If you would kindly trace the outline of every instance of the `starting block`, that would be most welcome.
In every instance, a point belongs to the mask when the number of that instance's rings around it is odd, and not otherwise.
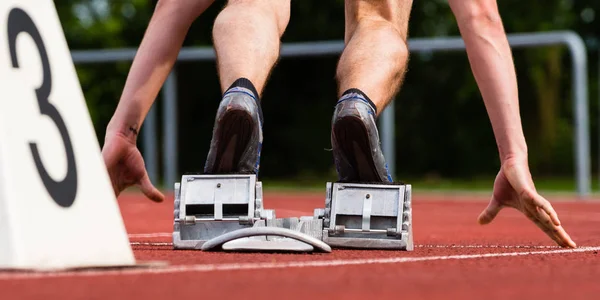
[[[264,209],[262,197],[262,183],[256,180],[256,175],[183,175],[181,183],[175,183],[174,223],[173,244],[175,249],[195,249],[207,251],[219,250],[232,251],[252,251],[331,252],[331,247],[362,249],[389,249],[410,251],[414,250],[412,231],[411,185],[400,184],[396,185],[380,184],[327,183],[325,207],[314,209],[314,215],[289,218],[276,218],[275,211]]]
[[[317,212],[324,218],[323,241],[332,246],[338,247],[366,249],[372,248],[381,249],[395,249],[411,251],[414,249],[412,234],[411,185],[387,185],[340,183],[328,183],[326,198],[325,209]]]
[[[256,175],[183,175],[181,183],[175,183],[174,190],[174,223],[173,244],[175,249],[200,249],[205,242],[211,239],[236,230],[253,227],[254,223],[259,220],[275,220],[275,214],[273,210],[264,210],[262,200],[262,183],[256,180]]]

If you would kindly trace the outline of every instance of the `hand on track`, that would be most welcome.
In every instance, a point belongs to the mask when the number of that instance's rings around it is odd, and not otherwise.
[[[153,186],[148,176],[142,156],[135,143],[123,135],[118,134],[114,134],[107,137],[102,153],[116,197],[125,189],[134,185],[140,188],[146,197],[155,202],[162,202],[165,196],[157,189]]]
[[[478,222],[481,224],[489,224],[504,207],[511,207],[520,211],[559,245],[563,247],[576,247],[575,243],[562,227],[558,216],[550,202],[537,193],[528,166],[526,159],[510,159],[504,162],[495,180],[492,198],[487,208],[479,215]]]

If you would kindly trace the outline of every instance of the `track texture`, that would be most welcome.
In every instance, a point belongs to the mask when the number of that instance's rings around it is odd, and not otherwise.
[[[171,248],[169,235],[172,229],[172,198],[161,204],[152,203],[135,194],[123,195],[119,202],[134,251],[139,261],[162,261],[170,263],[168,267],[125,271],[117,270],[45,274],[0,272],[0,299],[162,299],[189,298],[210,299],[226,297],[246,298],[283,297],[287,299],[382,299],[582,299],[596,299],[600,291],[600,254],[593,249],[575,253],[552,253],[560,250],[542,232],[515,210],[504,210],[491,225],[481,226],[476,223],[477,216],[487,204],[488,197],[435,194],[422,195],[414,190],[413,217],[416,248],[414,252],[337,250],[330,254],[261,254],[205,253],[198,251],[175,251]],[[549,197],[566,229],[580,247],[600,247],[600,201],[576,201],[563,197]],[[323,206],[324,194],[300,194],[290,195],[265,193],[265,207],[275,208],[278,217],[311,215],[314,208]]]

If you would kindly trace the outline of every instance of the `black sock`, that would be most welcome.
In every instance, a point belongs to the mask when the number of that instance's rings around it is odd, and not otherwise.
[[[351,93],[355,93],[360,95],[364,97],[367,101],[373,108],[376,116],[377,114],[377,108],[376,106],[365,93],[360,90],[356,88],[352,88],[347,90],[341,95],[343,96]]]
[[[258,106],[259,117],[262,125],[263,121],[263,115],[260,98],[258,93],[256,89],[250,80],[246,78],[240,78],[235,81],[232,84],[227,90],[226,92],[235,87],[245,88],[251,91],[257,102]]]
[[[235,87],[239,87],[249,89],[253,94],[256,99],[256,100],[260,102],[259,95],[256,89],[250,80],[246,78],[240,78],[235,81],[232,84],[228,89],[228,90]]]

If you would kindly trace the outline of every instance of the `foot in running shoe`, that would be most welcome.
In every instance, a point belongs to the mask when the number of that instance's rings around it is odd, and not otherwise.
[[[334,161],[340,182],[369,183],[392,182],[382,151],[376,124],[376,107],[370,99],[358,89],[350,89],[344,93],[337,103],[332,121],[332,132],[331,139],[333,150]]]
[[[262,131],[263,117],[258,94],[250,81],[243,77],[235,81],[224,94],[216,115],[210,148],[204,170],[205,174],[254,174],[258,175],[263,136]]]

